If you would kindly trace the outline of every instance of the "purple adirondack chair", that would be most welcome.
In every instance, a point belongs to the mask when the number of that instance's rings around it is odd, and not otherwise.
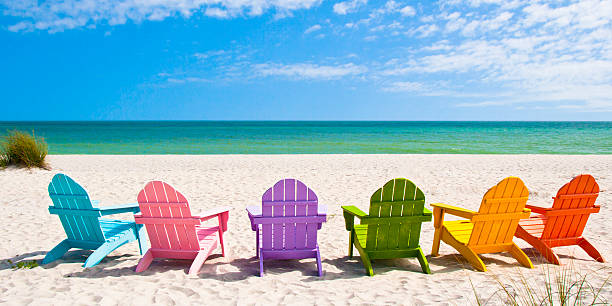
[[[260,263],[260,276],[263,276],[263,259],[292,259],[317,258],[318,276],[322,276],[322,271],[320,255],[317,239],[317,232],[326,220],[326,206],[318,204],[317,197],[313,191],[297,179],[285,179],[279,181],[262,195],[262,206],[248,206],[247,210],[251,222],[252,230],[256,232],[256,250]]]

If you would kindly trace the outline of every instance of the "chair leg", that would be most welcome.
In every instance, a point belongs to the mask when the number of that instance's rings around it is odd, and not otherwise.
[[[322,275],[322,266],[320,254],[319,248],[317,245],[316,256],[318,272],[318,276],[321,277]]]
[[[422,268],[423,273],[427,274],[431,274],[430,268],[427,260],[426,259],[424,254],[421,248],[419,246],[417,257],[419,261]]]
[[[197,255],[192,264],[190,267],[188,274],[191,275],[197,275],[201,267],[205,261],[212,250],[208,251],[209,250],[201,250]]]
[[[486,267],[484,263],[476,253],[468,247],[464,245],[459,245],[461,246],[455,247],[466,260],[477,270],[482,272],[486,272],[487,271]]]
[[[350,231],[349,236],[349,258],[352,258],[353,256],[353,247],[354,241],[353,243],[354,236],[354,232],[352,231]]]
[[[140,260],[137,265],[135,269],[135,272],[139,273],[140,272],[147,270],[153,260],[153,256],[151,250],[147,250],[147,251],[144,255]]]
[[[372,276],[374,275],[373,270],[370,259],[366,252],[364,251],[365,252],[360,252],[360,256],[367,274],[368,276]]]
[[[443,220],[444,214],[443,210],[438,207],[434,207],[433,215],[434,219],[434,229],[435,227],[433,243],[432,247],[431,256],[438,256],[439,254],[439,249],[441,237],[441,232],[443,224]]]
[[[52,249],[52,250],[48,252],[42,262],[42,264],[47,264],[56,260],[60,258],[71,248],[69,243],[67,239],[61,242]]]
[[[439,235],[440,239],[454,248],[477,270],[483,272],[487,271],[486,267],[484,263],[477,254],[477,253],[464,244],[458,241],[443,227],[439,229],[441,232]],[[436,242],[434,237],[434,247]],[[433,257],[433,251],[432,254]]]
[[[226,255],[226,250],[223,237],[223,231],[220,229],[218,233],[219,237],[219,242],[221,246],[222,254],[223,257],[227,256]]]
[[[365,269],[367,275],[372,276],[374,275],[372,266],[372,262],[369,257],[369,256],[365,250],[363,249],[358,240],[354,240],[353,243],[354,246],[357,250],[358,251]]]
[[[583,238],[579,241],[578,245],[589,255],[594,259],[597,261],[601,262],[605,262],[601,254],[597,251],[593,245],[584,238]]]
[[[259,254],[258,258],[259,256],[260,268],[260,277],[263,277],[264,273],[263,262],[263,254],[262,250],[259,250]]]
[[[113,251],[124,244],[130,241],[128,238],[122,237],[110,242],[106,242],[97,249],[88,257],[83,266],[85,268],[92,267],[96,265],[104,258]]]
[[[256,232],[256,257],[260,258],[259,257],[260,253],[259,246],[259,236],[260,238],[259,231],[259,227],[257,227]]]
[[[531,261],[528,257],[517,245],[513,243],[511,248],[510,251],[511,254],[519,263],[528,268],[533,269],[533,265]]]
[[[433,244],[432,247],[431,256],[435,256],[434,257],[439,255],[439,250],[441,234],[441,230],[440,228],[436,228],[434,234]]]
[[[523,227],[519,226],[518,225],[515,235],[516,238],[522,239],[528,243],[536,249],[548,262],[553,264],[560,265],[559,257],[554,253],[552,249],[541,240],[528,233]]]
[[[558,257],[550,247],[548,246],[543,242],[537,239],[534,239],[530,241],[526,241],[536,248],[540,253],[548,262],[556,265],[560,265],[560,261]]]
[[[139,247],[140,255],[142,255],[148,251],[149,245],[147,237],[146,229],[145,228],[142,224],[138,224],[137,231],[137,236],[139,243]]]

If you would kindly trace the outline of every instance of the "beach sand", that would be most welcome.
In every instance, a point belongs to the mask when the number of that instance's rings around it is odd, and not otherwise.
[[[9,168],[0,172],[0,225],[0,301],[12,304],[100,304],[104,305],[157,303],[162,304],[400,304],[472,305],[476,303],[473,286],[484,301],[500,290],[497,280],[510,286],[524,277],[535,286],[536,291],[543,290],[546,272],[554,274],[558,267],[544,263],[522,240],[514,239],[534,261],[535,269],[522,268],[508,253],[481,255],[490,272],[477,272],[451,247],[442,243],[439,257],[429,258],[434,230],[432,223],[424,223],[420,241],[431,266],[432,275],[422,274],[417,259],[379,260],[374,263],[375,277],[367,277],[358,256],[348,260],[348,234],[344,227],[341,205],[356,205],[367,212],[370,195],[388,180],[397,177],[409,178],[425,192],[427,204],[441,202],[477,210],[485,191],[507,176],[519,176],[530,190],[529,203],[549,207],[558,188],[578,174],[589,173],[595,177],[603,191],[597,200],[602,212],[591,216],[584,234],[608,261],[612,257],[612,156],[506,155],[259,155],[143,156],[57,155],[48,157],[52,171]],[[204,264],[196,278],[186,275],[191,261],[173,260],[155,261],[145,273],[137,274],[132,271],[140,259],[137,242],[119,248],[95,267],[86,270],[81,267],[90,251],[72,250],[63,258],[48,265],[31,269],[12,269],[7,261],[41,260],[65,235],[58,218],[47,211],[50,201],[46,187],[57,172],[65,173],[80,183],[101,206],[136,202],[136,196],[147,181],[159,179],[166,181],[188,197],[193,214],[219,206],[230,206],[229,230],[225,236],[230,251],[227,257],[219,257],[219,250]],[[259,277],[254,238],[245,209],[247,205],[259,205],[262,193],[280,179],[287,177],[298,178],[315,191],[321,203],[329,207],[328,219],[318,234],[325,276],[316,277],[316,265],[313,259],[265,262],[265,277]],[[589,276],[587,280],[597,288],[612,275],[612,264],[595,262],[576,246],[555,248],[563,264]],[[612,284],[607,284],[600,294],[612,302]],[[130,213],[121,218],[131,219]],[[496,304],[494,297],[489,303]]]

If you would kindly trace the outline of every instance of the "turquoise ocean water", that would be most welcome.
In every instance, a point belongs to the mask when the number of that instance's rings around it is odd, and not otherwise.
[[[0,136],[11,130],[34,131],[36,135],[44,137],[49,145],[49,154],[302,154],[317,153],[321,154],[342,153],[370,154],[375,153],[402,153],[489,154],[612,154],[612,122],[387,122],[357,121],[353,122],[301,121],[105,121],[101,122],[0,122]]]

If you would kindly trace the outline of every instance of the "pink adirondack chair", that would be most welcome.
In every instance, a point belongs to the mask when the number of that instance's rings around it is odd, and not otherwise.
[[[252,230],[256,232],[256,250],[260,263],[260,276],[263,276],[263,259],[293,259],[316,258],[318,271],[318,276],[322,275],[321,259],[317,239],[317,232],[326,220],[326,206],[318,204],[318,199],[314,192],[300,181],[293,179],[285,179],[279,181],[262,195],[262,206],[248,206],[247,210],[251,222]]]
[[[223,233],[227,230],[228,214],[229,209],[222,208],[211,211],[201,216],[195,216],[191,214],[188,202],[182,194],[166,183],[161,181],[151,181],[145,185],[138,195],[138,201],[140,208],[141,214],[135,216],[135,223],[144,224],[148,234],[151,247],[140,260],[135,271],[141,272],[147,269],[154,258],[194,259],[189,271],[190,275],[197,274],[202,265],[219,243],[221,247],[222,255],[225,256],[225,247],[223,241]],[[217,217],[218,226],[203,226],[201,222]]]

